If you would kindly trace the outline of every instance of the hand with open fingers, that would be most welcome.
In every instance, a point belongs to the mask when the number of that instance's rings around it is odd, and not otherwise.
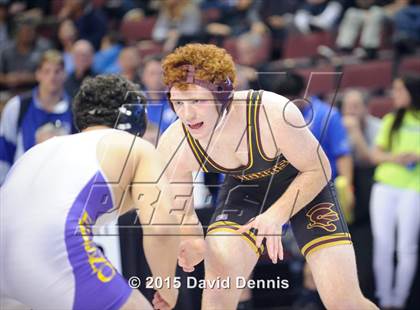
[[[178,257],[178,263],[180,267],[182,267],[185,272],[191,272],[195,270],[194,266],[200,263],[204,258],[206,246],[204,239],[200,238],[195,239],[182,241],[180,245],[180,249]]]
[[[172,309],[168,303],[163,299],[159,293],[160,292],[155,292],[154,298],[153,298],[152,302],[154,309],[159,310],[168,310]]]
[[[256,237],[256,246],[260,248],[264,238],[266,240],[266,246],[268,254],[273,263],[276,264],[278,260],[283,260],[283,248],[281,240],[282,226],[283,224],[277,216],[273,216],[273,215],[270,209],[256,217],[246,224],[241,226],[237,232],[240,233],[244,233],[252,229],[255,233]]]

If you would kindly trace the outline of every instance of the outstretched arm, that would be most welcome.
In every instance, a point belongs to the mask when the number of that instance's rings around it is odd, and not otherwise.
[[[180,236],[179,217],[172,212],[173,197],[169,187],[169,184],[164,173],[162,161],[158,153],[153,146],[145,141],[139,141],[136,146],[140,154],[139,163],[135,170],[135,174],[131,190],[131,196],[138,210],[140,221],[142,225],[144,234],[143,243],[146,257],[154,277],[163,279],[174,279],[177,259],[180,243]],[[165,284],[159,291],[160,296],[168,303],[170,307],[174,307],[177,299],[177,290],[173,288],[173,284],[169,288]]]
[[[174,196],[173,206],[176,211],[182,218],[180,223],[180,227],[182,238],[179,256],[179,264],[185,271],[189,272],[194,270],[194,266],[203,260],[205,250],[202,226],[195,212],[193,198],[193,184],[192,171],[200,169],[191,154],[189,148],[185,147],[182,129],[179,128],[180,124],[175,123],[166,131],[159,141],[158,150],[164,159],[165,167],[165,171],[170,181],[171,190]]]

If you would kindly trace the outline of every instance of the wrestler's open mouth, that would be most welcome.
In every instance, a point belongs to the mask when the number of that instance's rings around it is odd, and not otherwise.
[[[192,124],[188,124],[188,127],[192,129],[198,129],[202,127],[203,123],[204,122],[200,122],[198,123]]]

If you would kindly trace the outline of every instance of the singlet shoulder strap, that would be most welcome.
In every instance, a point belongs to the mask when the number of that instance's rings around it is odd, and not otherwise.
[[[252,97],[251,106],[252,104],[251,118],[252,136],[252,140],[255,141],[252,151],[255,157],[261,158],[264,161],[271,162],[276,160],[276,158],[271,158],[265,154],[262,145],[259,122],[260,117],[260,113],[264,113],[263,118],[267,118],[265,110],[261,109],[262,103],[263,90],[255,91]]]
[[[211,159],[211,158],[204,149],[199,142],[199,141],[192,137],[187,128],[183,123],[182,125],[183,129],[189,145],[194,155],[204,172],[214,172],[225,173],[229,174],[240,173],[251,168],[253,164],[252,144],[252,130],[251,126],[252,116],[252,96],[256,96],[255,91],[250,90],[247,95],[246,103],[247,111],[246,113],[247,123],[248,155],[248,165],[233,169],[226,168],[221,166]]]

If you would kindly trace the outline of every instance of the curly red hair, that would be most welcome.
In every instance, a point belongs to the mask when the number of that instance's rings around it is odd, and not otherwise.
[[[189,64],[193,66],[195,70],[195,77],[198,79],[208,81],[212,83],[219,83],[225,81],[228,77],[235,86],[236,76],[235,65],[231,56],[227,51],[212,44],[204,44],[192,43],[178,48],[173,52],[165,57],[162,64],[163,72],[163,81],[168,86],[176,86],[176,87],[184,90],[188,88],[188,84],[185,82],[187,78],[187,72],[181,65]]]

